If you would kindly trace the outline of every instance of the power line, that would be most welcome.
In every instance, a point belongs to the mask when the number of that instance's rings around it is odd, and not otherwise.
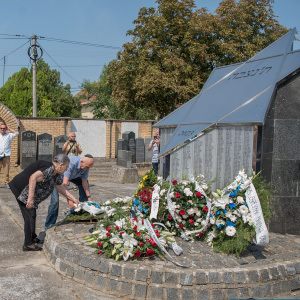
[[[29,39],[28,41],[19,47],[8,54],[4,56],[0,59],[0,61],[4,59],[4,57],[6,57],[10,55],[18,50],[31,41]]]
[[[117,47],[113,46],[104,45],[93,43],[82,42],[66,40],[64,39],[59,39],[47,37],[43,37],[41,36],[38,38],[48,41],[53,41],[65,43],[80,45],[85,46],[99,47],[103,48],[118,49],[122,49],[121,47]]]
[[[45,52],[52,61],[62,70],[65,74],[71,78],[76,82],[80,84],[82,83],[78,81],[69,74],[55,61],[48,53],[45,49],[46,48],[42,47],[44,52]]]

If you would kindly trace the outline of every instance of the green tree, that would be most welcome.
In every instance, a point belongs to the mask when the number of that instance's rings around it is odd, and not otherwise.
[[[50,68],[41,58],[37,65],[37,115],[40,117],[81,117],[81,107],[79,99],[73,97],[70,91],[70,85],[63,86],[63,84],[60,79],[60,73],[56,70],[50,70]],[[25,116],[32,116],[32,70],[28,71],[25,67],[18,72],[12,75],[0,89],[0,101],[10,108],[16,115]]]
[[[128,31],[128,35],[132,36],[132,41],[123,45],[124,50],[118,53],[117,60],[110,62],[109,67],[110,71],[107,81],[112,89],[112,99],[119,109],[126,112],[127,118],[135,119],[148,117],[159,118],[163,117],[199,93],[203,85],[214,67],[244,61],[274,41],[285,33],[287,29],[280,25],[275,18],[272,8],[272,0],[225,0],[221,2],[215,14],[209,12],[204,8],[196,10],[194,0],[157,0],[158,8],[141,8],[137,19],[133,22],[136,28]]]

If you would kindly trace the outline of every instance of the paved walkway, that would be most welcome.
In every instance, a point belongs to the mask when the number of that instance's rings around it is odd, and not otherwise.
[[[88,224],[71,223],[67,224],[62,223],[47,231],[43,252],[21,252],[23,241],[23,221],[19,209],[11,192],[4,188],[0,188],[0,225],[2,230],[0,252],[0,299],[118,299],[122,298],[133,299],[237,299],[255,298],[282,299],[300,299],[300,236],[274,234],[270,233],[270,244],[265,248],[253,247],[241,258],[216,253],[203,242],[187,243],[177,240],[185,252],[182,256],[175,257],[171,250],[170,253],[176,260],[185,264],[190,264],[191,268],[180,268],[168,261],[158,257],[127,262],[122,261],[116,262],[95,254],[95,249],[87,245],[82,238],[87,234],[92,225]],[[108,199],[123,196],[131,196],[138,185],[127,185],[107,183],[99,183],[92,181],[91,186],[91,192],[93,196],[93,201],[100,203]],[[45,200],[39,207],[37,214],[37,224],[38,232],[43,230],[49,201]],[[66,201],[61,196],[60,203],[60,221],[65,217],[63,211],[67,209]]]

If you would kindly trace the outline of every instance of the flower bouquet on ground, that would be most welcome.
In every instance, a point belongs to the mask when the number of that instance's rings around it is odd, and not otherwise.
[[[83,221],[96,221],[101,218],[101,214],[104,212],[101,208],[100,205],[93,202],[91,202],[85,201],[87,202],[82,202],[78,205],[77,205],[75,209],[72,209],[66,213],[65,220],[68,221],[74,222]]]
[[[170,231],[176,232],[176,235],[181,236],[187,239],[187,237],[194,238],[199,237],[201,238],[208,225],[208,215],[210,212],[210,203],[208,185],[205,183],[203,175],[199,175],[195,179],[178,181],[174,180],[162,204],[168,208],[161,217],[164,223]]]
[[[85,238],[88,243],[98,249],[98,254],[104,253],[109,258],[114,258],[117,262],[120,258],[126,261],[130,258],[150,257],[156,254],[162,256],[162,252],[154,240],[149,233],[144,224],[144,220],[140,220],[126,216],[124,218],[114,221],[110,219],[107,219],[99,223],[95,230],[89,236]],[[168,240],[173,241],[171,237],[167,235],[160,229],[151,224],[151,225],[160,244],[167,248],[168,244]]]
[[[256,233],[256,229],[252,215],[247,202],[246,193],[250,187],[253,178],[246,175],[243,170],[242,170],[231,184],[222,190],[223,191],[218,190],[212,193],[213,198],[212,203],[212,211],[210,217],[210,227],[206,237],[206,240],[211,247],[216,251],[228,254],[233,252],[236,256],[240,256],[246,249],[249,244],[253,243]]]

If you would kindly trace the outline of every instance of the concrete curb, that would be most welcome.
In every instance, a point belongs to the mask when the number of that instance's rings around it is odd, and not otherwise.
[[[163,261],[157,257],[152,260],[138,260],[126,262],[122,261],[116,262],[96,254],[96,249],[88,246],[82,238],[89,234],[90,224],[69,223],[56,226],[47,231],[47,235],[44,244],[44,251],[49,261],[56,271],[63,275],[94,289],[102,291],[121,298],[130,299],[189,299],[213,300],[224,299],[270,298],[285,293],[300,289],[300,257],[287,257],[286,261],[282,259],[258,263],[254,266],[241,265],[233,268],[212,268],[200,269],[196,265],[190,268],[180,268],[167,261]]]

